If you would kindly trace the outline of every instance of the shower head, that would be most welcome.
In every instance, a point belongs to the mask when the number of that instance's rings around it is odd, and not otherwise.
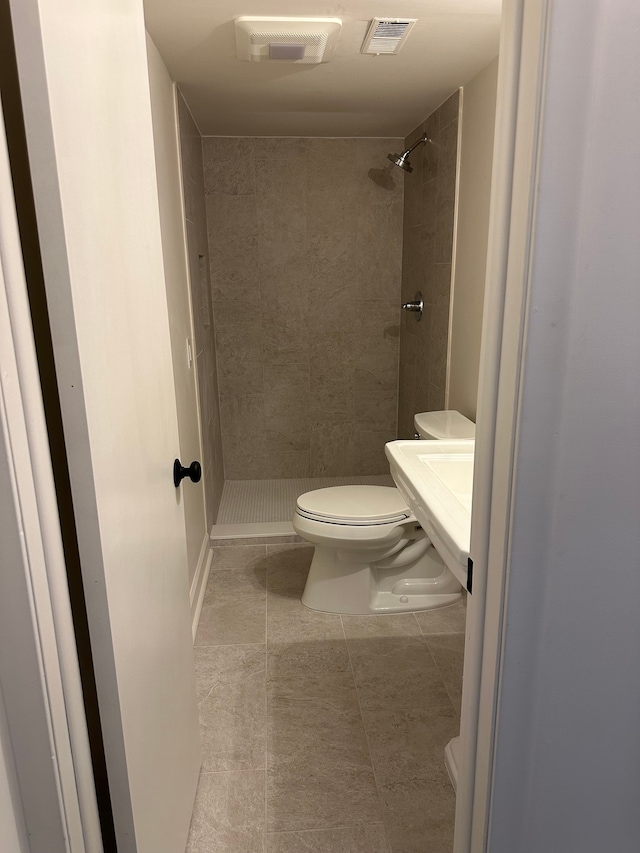
[[[399,155],[390,153],[386,156],[392,163],[407,172],[412,172],[413,168],[409,160],[409,155],[418,145],[428,143],[433,144],[431,140],[424,134],[415,144]]]
[[[401,155],[390,153],[386,157],[395,165],[408,172],[414,171],[408,159],[408,152],[405,152]]]

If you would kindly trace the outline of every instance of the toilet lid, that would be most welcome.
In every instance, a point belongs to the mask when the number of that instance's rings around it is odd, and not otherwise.
[[[359,485],[330,487],[305,493],[297,499],[297,511],[307,517],[330,523],[359,525],[389,523],[395,521],[401,521],[410,515],[410,511],[397,489],[393,487]]]
[[[433,411],[414,414],[414,426],[419,435],[424,438],[438,440],[465,439],[475,439],[475,424],[456,410],[446,410],[444,411]]]

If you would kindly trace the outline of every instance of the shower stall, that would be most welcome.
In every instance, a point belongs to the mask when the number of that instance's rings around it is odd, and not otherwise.
[[[442,408],[444,393],[434,395],[428,359],[442,365],[442,355],[434,356],[435,343],[446,351],[446,316],[432,311],[442,276],[435,268],[438,217],[448,217],[453,231],[453,205],[442,206],[455,193],[458,96],[457,92],[406,140],[393,138],[201,137],[182,98],[179,109],[186,223],[193,305],[208,523],[218,537],[292,534],[291,521],[296,497],[303,492],[332,485],[357,484],[393,485],[383,449],[387,441],[412,435],[410,419],[397,423],[403,407]],[[423,320],[401,311],[401,305],[419,289],[425,292]],[[437,143],[453,138],[453,149],[441,155],[442,179],[437,178]],[[447,115],[456,132],[438,133]]]

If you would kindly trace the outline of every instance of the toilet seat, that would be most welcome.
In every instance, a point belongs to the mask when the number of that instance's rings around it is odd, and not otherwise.
[[[300,516],[319,523],[347,526],[371,526],[386,525],[401,522],[410,517],[411,512],[396,488],[392,487],[363,485],[364,486],[340,486],[321,489],[308,492],[298,497],[295,512]]]

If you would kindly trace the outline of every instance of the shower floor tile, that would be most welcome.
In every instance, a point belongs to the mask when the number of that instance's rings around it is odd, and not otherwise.
[[[429,620],[411,615],[344,617],[310,611],[299,602],[314,549],[305,544],[260,544],[250,539],[214,548],[211,573],[196,646],[197,681],[205,755],[187,851],[191,853],[387,853],[452,853],[455,796],[444,766],[444,747],[459,730],[460,655],[464,642],[464,608],[457,604]],[[384,687],[391,679],[393,691]]]
[[[305,492],[337,485],[372,485],[395,486],[390,474],[383,475],[352,477],[334,477],[287,479],[226,481],[224,487],[218,515],[214,529],[222,525],[258,523],[290,522],[293,514],[297,497]]]

